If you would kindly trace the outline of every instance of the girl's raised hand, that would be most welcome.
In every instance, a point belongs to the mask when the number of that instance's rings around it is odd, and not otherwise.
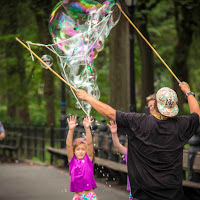
[[[117,126],[116,122],[115,122],[111,120],[110,119],[110,124],[107,124],[110,129],[110,130],[112,134],[117,133]]]
[[[75,126],[78,126],[78,122],[77,124],[76,121],[77,117],[71,116],[68,118],[67,117],[68,127],[69,125],[69,130],[73,130],[77,127]]]
[[[86,118],[84,118],[83,122],[84,128],[89,128],[91,123],[95,122],[94,121],[94,118],[92,121],[92,116],[90,116],[90,121],[87,115]]]

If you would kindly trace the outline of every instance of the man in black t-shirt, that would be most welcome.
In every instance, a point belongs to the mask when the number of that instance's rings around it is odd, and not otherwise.
[[[136,113],[126,113],[119,111],[117,111],[108,105],[101,102],[83,90],[77,90],[76,95],[77,93],[78,98],[86,101],[91,104],[91,106],[101,114],[117,122],[118,129],[128,135],[128,173],[133,197],[142,200],[180,200],[183,198],[182,183],[182,172],[183,146],[196,131],[199,125],[200,108],[198,103],[190,89],[189,85],[183,81],[179,86],[186,96],[190,110],[190,115],[175,117],[178,113],[177,96],[175,92],[169,88],[161,88],[156,95],[156,112],[152,115],[148,115]]]

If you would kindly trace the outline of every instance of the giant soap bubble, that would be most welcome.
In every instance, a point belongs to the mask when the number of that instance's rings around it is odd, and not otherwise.
[[[100,98],[100,92],[97,83],[97,74],[94,65],[94,60],[98,54],[104,47],[105,39],[109,34],[111,30],[117,23],[120,17],[120,12],[115,4],[114,0],[101,1],[103,0],[96,1],[92,0],[66,0],[58,3],[55,7],[51,15],[49,26],[50,33],[53,39],[54,44],[50,45],[46,45],[46,47],[57,55],[62,76],[68,82],[76,88],[80,88],[85,90],[94,97],[98,99]],[[72,90],[73,93],[78,102],[78,106],[82,108],[88,116],[92,107],[86,102],[82,101],[80,102]]]

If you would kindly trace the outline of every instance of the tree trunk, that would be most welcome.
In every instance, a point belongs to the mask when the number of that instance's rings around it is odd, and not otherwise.
[[[34,11],[36,14],[36,20],[38,25],[40,42],[44,44],[52,43],[52,40],[49,31],[48,32],[49,17],[51,13],[53,8],[51,5],[52,2],[47,0],[45,1],[34,1],[35,6],[32,7]],[[54,98],[55,100],[54,91],[54,75],[48,70],[44,70],[44,94],[46,102],[46,115],[47,125],[49,126],[52,124],[56,125],[55,124],[55,111]],[[48,54],[49,51],[45,48],[42,49],[42,54]],[[39,8],[40,10],[37,9]]]
[[[16,93],[14,86],[14,77],[13,79],[15,72],[16,68],[16,64],[9,61],[13,55],[12,49],[11,46],[13,47],[12,42],[8,42],[6,48],[5,58],[7,59],[7,64],[6,62],[7,68],[6,66],[7,82],[7,117],[12,120],[15,120],[16,112],[16,105],[15,100],[16,98],[12,95]],[[9,47],[10,45],[10,49]]]
[[[18,51],[16,46],[17,44],[16,42],[13,38],[11,39],[6,40],[5,49],[6,68],[7,82],[7,117],[12,120],[15,120],[16,112],[16,85],[14,80],[16,80],[15,78],[17,70],[17,64],[15,52],[16,50]],[[12,34],[15,35],[18,27],[17,18],[13,13],[17,13],[17,1],[8,1],[6,5],[5,10],[2,10],[2,16],[5,24],[3,28],[3,34],[8,35]],[[3,2],[3,5],[5,5],[5,2]],[[7,10],[7,12],[4,11]]]
[[[19,87],[18,100],[16,114],[17,119],[19,119],[23,122],[25,123],[29,123],[30,121],[29,105],[28,96],[28,84],[26,80],[25,64],[23,55],[24,49],[25,51],[24,47],[20,46],[17,50],[16,55],[18,59],[18,65],[17,63],[18,68],[17,72],[19,77]],[[19,50],[20,48],[20,52]]]
[[[183,32],[180,37],[176,46],[175,50],[174,65],[173,70],[176,75],[179,79],[179,80],[188,82],[188,72],[187,63],[189,51],[189,47],[191,44],[189,40],[193,38],[191,38],[191,35],[188,35]],[[182,114],[183,114],[183,105],[185,101],[185,96],[183,92],[181,90],[178,83],[174,78],[173,81],[173,88],[176,92],[178,96],[179,106],[179,113]],[[183,37],[185,39],[183,40]],[[187,40],[187,42],[185,41]]]
[[[146,97],[154,93],[154,76],[153,72],[154,72],[153,54],[152,50],[143,39],[140,35],[137,34],[137,37],[140,50],[142,67],[141,72],[141,77],[142,83],[141,88],[141,110],[143,113],[146,103]],[[138,22],[137,27],[147,40],[149,41],[149,36],[146,23],[140,24]]]
[[[28,85],[26,82],[25,66],[23,54],[24,50],[22,46],[17,46],[19,45],[14,39],[7,43],[6,53],[6,57],[9,57],[8,60],[12,61],[8,63],[7,69],[8,91],[7,96],[8,100],[7,115],[10,119],[14,120],[16,119],[23,122],[27,123],[30,122],[30,116],[28,106]],[[13,58],[16,59],[13,63]]]
[[[173,71],[179,79],[180,81],[184,81],[188,82],[188,71],[187,62],[189,54],[190,47],[192,43],[192,37],[193,33],[192,26],[192,9],[188,9],[180,4],[178,5],[175,1],[175,11],[176,27],[178,35],[178,40],[177,44],[175,48],[175,53]],[[179,113],[183,115],[183,105],[185,101],[185,96],[181,90],[176,80],[174,78],[173,81],[173,87],[174,89],[177,93],[179,101]],[[181,19],[178,18],[181,14],[183,15]]]
[[[130,62],[129,57],[130,59],[129,50],[129,24],[128,22],[123,15],[122,15],[120,20],[116,26],[115,26],[111,32],[109,37],[110,59],[109,73],[110,85],[110,94],[111,98],[110,100],[110,104],[113,108],[121,110],[125,112],[128,112],[130,108],[130,77],[129,79],[130,73],[129,75],[130,69],[129,71]],[[120,1],[123,10],[127,11],[124,1]]]
[[[154,93],[154,67],[153,56],[153,52],[152,50],[140,35],[135,31],[136,35],[137,35],[137,39],[140,51],[141,59],[141,65],[142,63],[141,70],[141,81],[142,79],[141,86],[141,106],[140,111],[143,112],[146,105],[146,97]],[[147,26],[148,22],[148,15],[152,14],[151,13],[151,11],[159,2],[159,0],[155,0],[157,1],[152,1],[151,3],[144,1],[142,1],[138,2],[135,17],[135,23],[138,29],[146,39],[151,44],[150,38]]]

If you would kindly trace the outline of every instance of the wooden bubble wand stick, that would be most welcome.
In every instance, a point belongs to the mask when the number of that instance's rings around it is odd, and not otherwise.
[[[143,35],[137,28],[125,13],[121,8],[119,4],[117,2],[116,4],[122,13],[129,22],[134,28],[137,32],[144,40],[153,51],[165,66],[174,77],[177,81],[179,83],[181,82],[169,67],[157,52],[148,41]]]
[[[47,67],[47,69],[48,69],[53,73],[60,79],[75,91],[77,91],[77,89],[70,84],[58,74],[50,67],[38,56],[36,55],[38,54],[36,54],[24,44],[21,40],[16,37],[16,40],[20,43],[29,51],[40,61],[43,65]]]

